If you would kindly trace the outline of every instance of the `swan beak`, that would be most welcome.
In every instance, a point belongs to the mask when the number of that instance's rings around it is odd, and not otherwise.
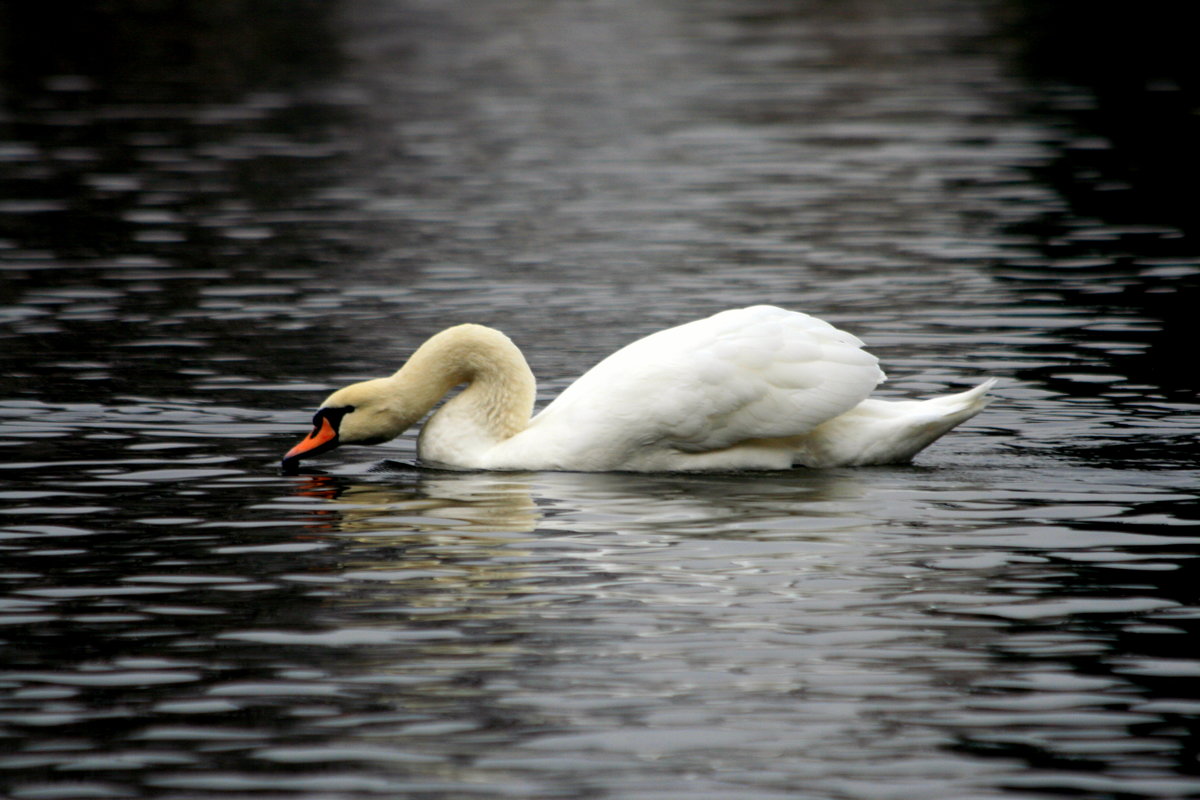
[[[321,416],[318,423],[310,434],[286,453],[282,461],[282,470],[289,475],[294,473],[302,457],[308,458],[333,449],[339,446],[338,433],[327,417]]]

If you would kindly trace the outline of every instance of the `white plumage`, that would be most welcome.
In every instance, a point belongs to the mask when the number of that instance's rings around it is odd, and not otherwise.
[[[466,386],[425,424],[417,447],[422,460],[446,467],[501,470],[662,471],[782,469],[797,465],[820,467],[904,462],[948,430],[982,410],[992,380],[964,393],[921,401],[867,400],[869,393],[884,377],[875,357],[863,350],[861,340],[814,317],[768,305],[727,311],[647,336],[604,358],[531,420],[534,379],[517,347],[499,332],[476,325],[456,326],[432,338],[393,376],[347,387],[329,396],[318,413],[313,434],[285,456],[285,466],[336,444],[384,441],[402,433],[454,386]],[[338,419],[322,440],[321,416]]]

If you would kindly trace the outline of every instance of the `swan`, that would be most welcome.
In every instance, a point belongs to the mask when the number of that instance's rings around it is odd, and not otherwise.
[[[456,325],[429,338],[394,375],[349,385],[332,393],[315,412],[312,432],[283,456],[283,471],[294,472],[301,461],[345,444],[379,444],[401,435],[457,386],[465,387],[427,420],[417,440],[420,461],[443,468],[477,470],[632,471],[642,472],[776,470],[800,466],[821,468],[905,462],[949,430],[983,410],[995,378],[961,393],[917,401],[887,401],[867,396],[886,377],[858,338],[808,314],[767,305],[725,311],[644,337],[603,359],[533,418],[535,379],[519,348],[502,332],[476,324]]]

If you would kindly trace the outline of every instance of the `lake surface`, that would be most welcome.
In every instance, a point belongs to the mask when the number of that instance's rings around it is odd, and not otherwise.
[[[37,4],[6,4],[0,17],[0,795],[15,798],[837,798],[1178,798],[1200,795],[1200,477],[1194,343],[1200,256],[1190,198],[1196,73],[1180,67],[1181,25],[1090,17],[1079,40],[1069,19],[1022,2],[593,1],[343,2],[104,6],[63,18]],[[341,449],[286,477],[277,466],[331,388],[391,372],[427,335],[458,321],[496,325],[526,350],[544,403],[600,357],[638,336],[728,307],[766,302],[811,312],[863,337],[890,375],[883,397],[954,391],[995,375],[997,402],[905,466],[743,475],[457,474],[420,468],[412,434],[378,449]],[[1125,42],[1128,59],[1106,68],[1105,36]]]

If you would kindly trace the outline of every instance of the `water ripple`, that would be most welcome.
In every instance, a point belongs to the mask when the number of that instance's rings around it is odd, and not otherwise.
[[[0,283],[0,554],[0,795],[17,798],[131,797],[716,798],[962,798],[1075,794],[1169,799],[1196,794],[1196,449],[1200,412],[1188,359],[1199,265],[1191,222],[1169,207],[1154,167],[1189,175],[1157,110],[1183,100],[1121,43],[1121,85],[1094,93],[1059,75],[1038,86],[1027,77],[1073,49],[1032,57],[1011,27],[1057,42],[1053,12],[947,3],[792,6],[760,2],[559,4],[469,3],[459,8],[349,0],[245,15],[234,9],[82,14],[48,21],[38,4],[0,6],[7,58],[0,68]],[[279,476],[278,461],[331,388],[395,370],[427,335],[457,321],[498,325],[528,353],[544,405],[587,367],[636,336],[725,307],[763,302],[809,310],[863,337],[889,370],[883,397],[935,393],[1000,376],[996,403],[907,466],[733,476],[444,473],[416,466],[414,433],[378,450],[339,450],[303,476]],[[1103,44],[1104,14],[1094,14],[1065,41]],[[1136,113],[1105,104],[1144,83]],[[1155,153],[1129,150],[1151,130]],[[105,41],[102,72],[87,59]],[[1102,126],[1133,119],[1124,137]]]

